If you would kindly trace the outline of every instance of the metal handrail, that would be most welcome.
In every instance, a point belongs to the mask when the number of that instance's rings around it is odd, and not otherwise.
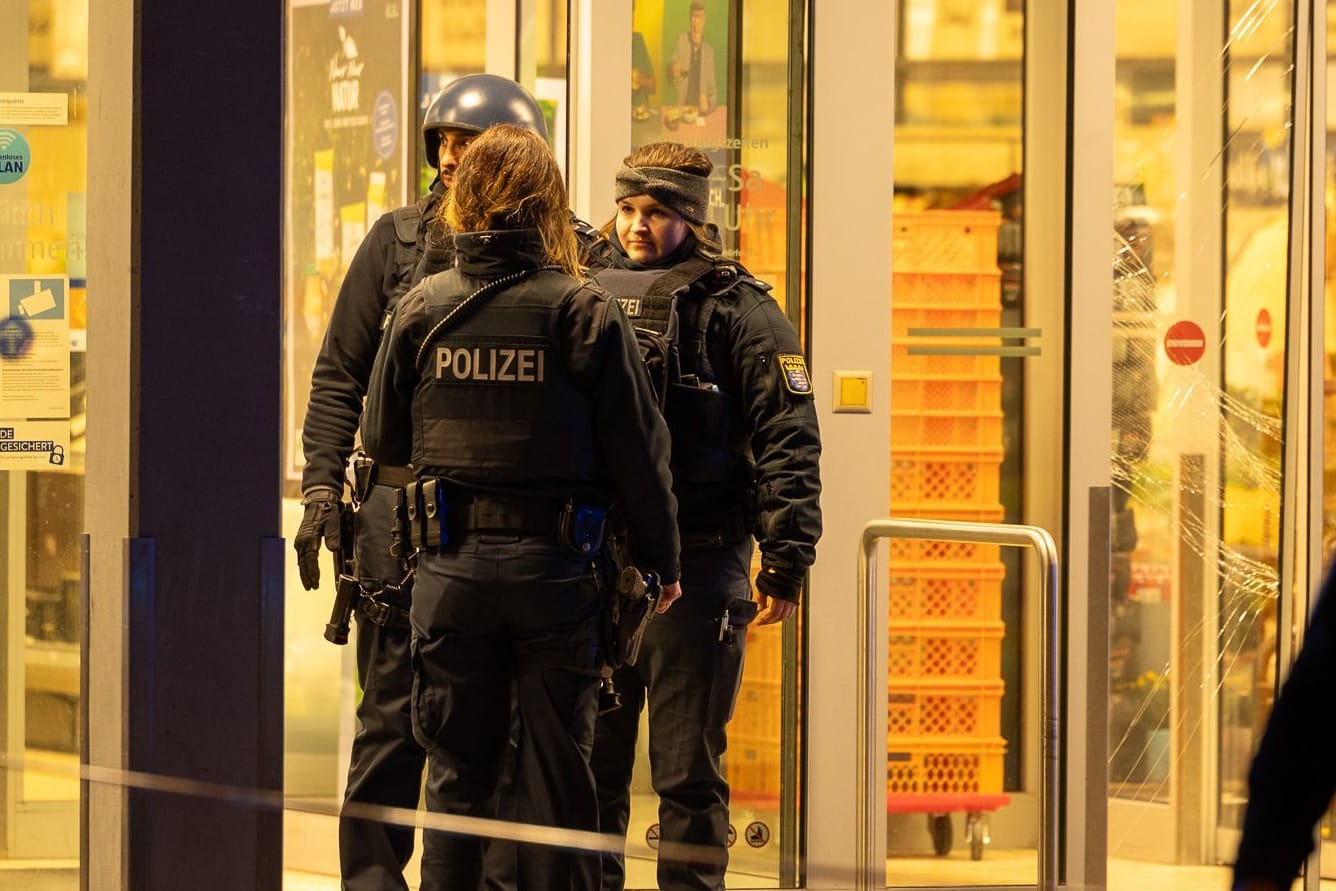
[[[870,521],[864,528],[858,561],[859,571],[858,762],[861,775],[857,793],[855,889],[885,888],[885,861],[874,859],[876,814],[873,807],[885,808],[885,782],[879,783],[874,796],[873,779],[880,758],[884,772],[884,746],[873,746],[874,727],[882,740],[886,735],[886,701],[872,695],[873,679],[885,672],[885,666],[875,664],[875,637],[881,620],[876,607],[876,551],[878,539],[891,537],[991,544],[1033,548],[1040,562],[1042,595],[1045,613],[1041,653],[1043,668],[1041,704],[1041,780],[1039,868],[1038,891],[1056,891],[1058,879],[1058,826],[1059,776],[1058,772],[1059,620],[1058,567],[1057,552],[1052,536],[1042,528],[1027,525],[887,518]]]

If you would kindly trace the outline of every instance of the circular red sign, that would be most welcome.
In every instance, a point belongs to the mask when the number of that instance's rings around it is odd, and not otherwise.
[[[1261,347],[1267,347],[1271,339],[1272,331],[1272,322],[1270,314],[1266,308],[1262,308],[1258,314],[1256,322],[1256,336]]]
[[[1192,321],[1181,321],[1172,325],[1165,334],[1164,344],[1167,357],[1176,364],[1189,365],[1201,360],[1205,350],[1205,337],[1202,328]]]

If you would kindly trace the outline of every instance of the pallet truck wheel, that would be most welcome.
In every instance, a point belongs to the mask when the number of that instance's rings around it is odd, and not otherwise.
[[[966,835],[969,845],[971,859],[977,861],[982,859],[985,846],[988,840],[988,835],[982,815],[978,812],[969,812],[966,818]]]
[[[946,856],[952,848],[952,824],[949,814],[928,814],[928,829],[932,840],[934,851],[938,856]]]

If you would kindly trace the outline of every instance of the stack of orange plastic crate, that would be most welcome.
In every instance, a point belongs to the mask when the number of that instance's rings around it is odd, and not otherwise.
[[[989,211],[929,211],[897,214],[894,224],[892,311],[891,448],[891,516],[998,522],[1004,517],[999,494],[1003,448],[1000,364],[997,355],[921,355],[909,349],[990,345],[999,341],[966,334],[910,335],[911,329],[997,329],[1001,320],[1001,276],[996,257],[999,214]],[[1000,612],[1004,568],[996,545],[891,539],[890,580],[888,811],[906,812],[990,811],[1005,803],[1002,767],[1007,744],[1001,735],[1001,644],[1005,629]]]
[[[723,769],[730,786],[732,801],[759,806],[773,806],[779,801],[781,762],[782,657],[783,626],[779,624],[760,626],[752,624],[747,632],[743,679],[732,719],[728,726],[728,746],[724,759]]]

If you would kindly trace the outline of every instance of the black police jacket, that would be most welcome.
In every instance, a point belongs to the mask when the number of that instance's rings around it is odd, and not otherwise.
[[[676,496],[684,545],[690,547],[699,532],[707,539],[714,531],[735,528],[739,520],[749,524],[761,551],[762,569],[773,570],[791,582],[791,594],[797,598],[801,582],[815,558],[815,547],[822,531],[820,503],[820,435],[810,380],[798,336],[766,286],[739,264],[705,250],[691,238],[664,263],[673,265],[708,258],[711,269],[697,278],[677,300],[682,387],[670,389],[666,412],[673,439]],[[624,268],[644,268],[630,260],[614,241],[616,264]],[[716,435],[707,443],[705,430]]]
[[[353,449],[367,383],[386,318],[400,297],[430,272],[447,270],[454,262],[453,243],[449,235],[440,236],[434,219],[445,196],[445,187],[437,179],[429,193],[416,204],[385,213],[375,223],[359,247],[343,279],[313,371],[308,405],[302,432],[305,465],[302,478],[303,493],[320,486],[343,491],[346,463]],[[609,247],[594,228],[572,215],[572,227],[580,244],[582,262],[591,266],[605,265]]]
[[[345,466],[353,448],[366,387],[387,314],[415,282],[415,271],[424,248],[428,223],[446,192],[438,179],[431,190],[407,215],[403,209],[387,212],[375,222],[355,254],[342,281],[313,370],[310,394],[302,434],[305,463],[302,479],[302,492],[321,487],[343,491]]]
[[[398,303],[373,369],[362,426],[363,445],[373,459],[389,464],[412,464],[418,476],[441,476],[472,490],[549,498],[574,497],[619,504],[634,541],[632,559],[670,583],[678,578],[676,508],[668,465],[669,433],[654,403],[629,322],[620,306],[603,289],[544,266],[544,251],[536,230],[513,230],[456,235],[456,267],[425,279]],[[487,283],[522,274],[470,304],[471,309],[442,322],[456,306]]]

